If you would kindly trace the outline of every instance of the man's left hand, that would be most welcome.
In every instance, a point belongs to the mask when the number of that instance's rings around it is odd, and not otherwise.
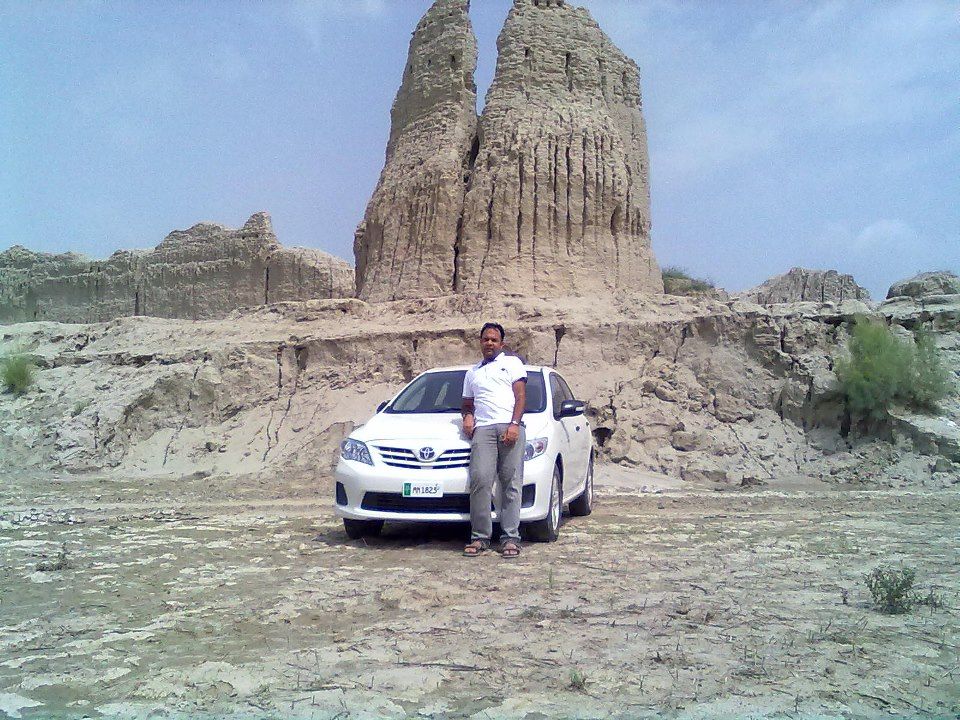
[[[512,424],[510,424],[501,437],[501,441],[506,445],[511,446],[516,443],[516,442],[519,437],[519,426]]]

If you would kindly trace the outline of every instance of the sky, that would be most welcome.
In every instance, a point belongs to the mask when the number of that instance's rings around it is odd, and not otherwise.
[[[411,32],[429,0],[120,1],[2,0],[0,10],[0,251],[16,244],[47,252],[75,251],[100,259],[119,249],[153,247],[168,233],[207,220],[239,228],[253,212],[269,211],[282,244],[320,248],[351,261],[353,233],[382,170],[392,101],[400,82]],[[615,43],[639,64],[651,160],[652,244],[660,265],[680,267],[736,292],[796,266],[847,272],[879,299],[893,282],[924,270],[947,269],[960,274],[960,3],[880,0],[749,1],[581,0]],[[471,17],[479,42],[479,105],[494,74],[496,37],[510,6],[509,0],[472,0]]]

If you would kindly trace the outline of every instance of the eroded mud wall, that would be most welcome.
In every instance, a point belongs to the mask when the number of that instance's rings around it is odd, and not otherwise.
[[[117,252],[105,261],[90,260],[75,254],[49,255],[15,247],[0,254],[0,323],[46,320],[65,322],[97,322],[125,316],[148,316],[188,319],[220,318],[239,308],[281,301],[345,297],[353,296],[353,270],[347,262],[318,250],[280,246],[267,213],[257,213],[239,231],[211,223],[201,223],[189,229],[170,233],[154,250]]]

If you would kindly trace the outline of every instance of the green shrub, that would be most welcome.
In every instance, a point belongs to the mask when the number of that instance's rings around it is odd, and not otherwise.
[[[930,588],[925,595],[914,589],[916,574],[912,568],[903,568],[877,567],[863,578],[870,592],[875,606],[882,612],[890,614],[901,614],[909,612],[916,605],[927,606],[933,609],[939,609],[945,606],[944,596]]]
[[[677,266],[667,266],[661,270],[666,294],[686,294],[705,293],[712,290],[716,287],[710,280],[692,277],[684,268]]]
[[[848,348],[849,356],[839,360],[836,365],[839,391],[851,416],[869,420],[880,420],[885,418],[890,407],[897,405],[920,411],[937,412],[939,403],[950,391],[948,376],[935,346],[929,336],[918,332],[914,342],[899,340],[883,323],[861,319],[855,324]]]
[[[920,330],[915,333],[916,341],[914,356],[915,369],[912,390],[914,404],[918,407],[936,412],[939,408],[939,404],[951,391],[951,384],[949,378],[949,372],[942,362],[941,357],[932,337],[924,331]]]
[[[573,690],[579,692],[585,692],[587,683],[588,682],[587,677],[583,672],[575,668],[570,670],[568,687]]]
[[[34,366],[26,355],[14,354],[0,360],[0,377],[5,391],[20,395],[24,394],[34,380]]]
[[[899,614],[909,612],[916,599],[913,590],[915,571],[908,568],[898,569],[879,567],[873,570],[865,576],[865,582],[875,604],[880,611],[891,614]]]

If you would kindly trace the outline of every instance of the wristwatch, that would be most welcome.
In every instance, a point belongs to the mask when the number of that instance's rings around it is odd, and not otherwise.
[[[515,425],[519,427],[521,425],[520,421],[512,420],[511,420],[510,424],[513,425]]]

